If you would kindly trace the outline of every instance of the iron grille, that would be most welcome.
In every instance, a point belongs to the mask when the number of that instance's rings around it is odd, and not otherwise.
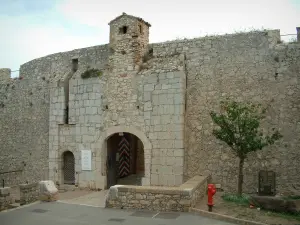
[[[75,162],[74,155],[70,152],[69,152],[64,155],[64,183],[67,184],[75,184]]]

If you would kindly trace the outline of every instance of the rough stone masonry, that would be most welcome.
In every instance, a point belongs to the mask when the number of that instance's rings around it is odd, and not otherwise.
[[[248,100],[269,106],[267,120],[264,125],[278,127],[284,138],[278,144],[249,155],[245,165],[245,192],[256,192],[258,181],[258,170],[275,170],[277,188],[280,192],[289,191],[291,187],[298,188],[300,183],[300,169],[298,165],[300,141],[299,89],[300,43],[281,43],[279,30],[267,30],[171,41],[161,43],[149,44],[149,32],[151,25],[142,19],[124,13],[110,22],[110,44],[97,46],[49,55],[23,64],[20,69],[20,78],[10,79],[10,69],[0,69],[0,140],[1,144],[0,167],[0,178],[5,180],[8,186],[27,182],[32,183],[48,178],[59,184],[64,184],[64,153],[68,151],[74,155],[74,170],[75,184],[82,187],[106,189],[107,179],[107,147],[106,142],[113,134],[125,132],[135,135],[143,143],[144,165],[144,174],[141,185],[178,186],[195,175],[211,174],[213,182],[220,184],[225,191],[236,191],[238,161],[227,146],[216,140],[212,135],[212,122],[209,115],[210,110],[218,110],[220,101],[228,97],[239,100]],[[92,170],[82,170],[81,150],[88,150],[92,152]],[[84,77],[80,76],[91,67],[99,71],[98,76]]]

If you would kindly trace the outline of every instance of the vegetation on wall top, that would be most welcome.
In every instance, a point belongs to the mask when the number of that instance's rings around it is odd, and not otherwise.
[[[100,78],[102,76],[103,72],[97,69],[93,68],[88,68],[86,71],[81,74],[81,78],[84,79],[95,77],[99,77]]]

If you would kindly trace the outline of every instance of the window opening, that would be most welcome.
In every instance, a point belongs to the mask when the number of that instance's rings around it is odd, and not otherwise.
[[[120,34],[126,34],[128,30],[128,27],[126,26],[124,26],[120,28],[119,31]]]
[[[72,59],[72,71],[75,72],[78,70],[78,58],[74,59]]]

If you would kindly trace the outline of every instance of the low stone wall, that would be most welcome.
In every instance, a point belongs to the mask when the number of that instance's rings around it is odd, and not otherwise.
[[[205,194],[206,196],[207,189],[207,185],[209,181],[210,183],[210,176],[196,176],[192,178],[185,183],[180,186],[180,188],[187,189],[193,187],[191,194],[190,207],[194,207],[200,198],[201,199]]]
[[[35,183],[31,184],[21,184],[20,187],[20,205],[23,205],[31,203],[37,201],[39,197],[39,187],[38,183]]]
[[[10,204],[12,204],[11,188],[9,187],[3,187],[5,188],[0,188],[0,211],[7,209],[8,209]]]
[[[110,188],[106,201],[106,207],[109,208],[136,209],[146,209],[154,211],[178,211],[187,212],[190,208],[195,206],[196,202],[206,194],[207,184],[211,176],[196,176],[189,180],[185,183],[178,187],[145,186],[116,185]]]

